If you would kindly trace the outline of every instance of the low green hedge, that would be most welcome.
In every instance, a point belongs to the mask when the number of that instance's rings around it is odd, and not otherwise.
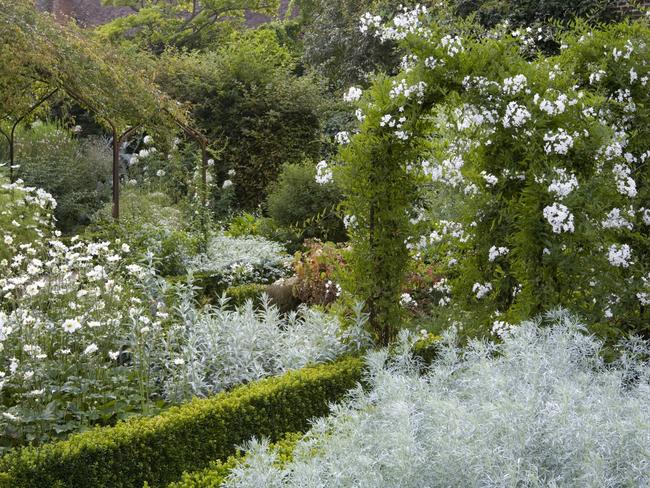
[[[229,287],[225,292],[226,296],[231,299],[229,303],[235,306],[243,306],[248,299],[252,300],[254,306],[259,305],[262,294],[265,293],[269,285],[253,283],[252,284],[248,284],[233,286]]]
[[[0,459],[0,488],[82,488],[141,488],[146,481],[152,487],[162,487],[180,478],[183,472],[204,469],[212,460],[225,459],[236,452],[236,447],[252,437],[266,437],[274,441],[287,432],[300,432],[309,428],[309,419],[327,415],[329,403],[339,400],[362,379],[363,360],[359,358],[344,358],[334,363],[307,368],[242,386],[208,399],[196,400],[182,406],[172,408],[158,416],[132,419],[111,427],[99,428],[72,436],[69,440],[13,452]]]
[[[225,461],[218,460],[212,463],[206,469],[190,473],[184,473],[182,479],[178,482],[171,483],[167,488],[219,488],[228,476],[232,469],[238,466],[241,462],[245,462],[246,458],[243,453],[239,452],[235,455],[230,457]],[[294,450],[296,445],[303,435],[302,433],[288,433],[279,441],[269,447],[277,452],[276,465],[281,466],[292,460]]]

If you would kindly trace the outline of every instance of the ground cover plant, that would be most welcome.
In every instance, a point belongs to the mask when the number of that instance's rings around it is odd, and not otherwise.
[[[278,462],[278,454],[265,443],[253,443],[244,462],[235,466],[223,487],[330,487],[513,486],[646,486],[650,481],[650,415],[646,407],[650,399],[650,369],[647,362],[648,344],[639,341],[628,343],[617,364],[605,364],[599,354],[603,343],[588,334],[581,323],[563,311],[551,313],[543,319],[520,324],[498,344],[476,340],[466,348],[459,347],[452,333],[447,336],[434,362],[424,375],[408,355],[390,359],[385,351],[368,356],[370,391],[356,389],[347,402],[338,406],[329,417],[315,422],[310,432],[299,442],[289,462]]]

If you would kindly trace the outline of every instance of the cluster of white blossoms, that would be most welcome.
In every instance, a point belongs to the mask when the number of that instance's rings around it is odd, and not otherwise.
[[[488,260],[489,262],[493,262],[498,258],[502,256],[504,256],[508,254],[510,250],[506,247],[501,247],[493,246],[489,249],[488,256]]]
[[[495,320],[492,325],[492,334],[500,338],[504,338],[510,333],[512,332],[514,326],[507,322],[500,320]]]
[[[553,116],[559,115],[565,112],[567,107],[578,103],[578,99],[572,99],[570,100],[566,94],[559,94],[554,102],[545,98],[543,100],[539,94],[535,94],[533,101],[539,108],[540,110],[548,115]]]
[[[329,183],[333,181],[333,173],[327,162],[324,160],[318,163],[316,167],[316,172],[315,181],[322,185]]]
[[[574,224],[574,217],[573,215],[566,206],[560,203],[554,202],[553,204],[544,208],[543,213],[544,217],[552,227],[553,232],[558,234],[564,232],[572,233],[575,229]]]
[[[635,197],[637,194],[636,182],[631,176],[631,169],[625,164],[615,164],[612,170],[615,179],[617,190],[620,194],[627,196],[631,198]]]
[[[564,168],[554,168],[554,172],[555,174],[547,189],[549,193],[553,194],[560,200],[562,200],[579,187],[579,184],[577,178],[574,173],[570,173]]]
[[[413,85],[409,85],[405,79],[399,81],[393,80],[392,83],[392,87],[389,93],[391,99],[401,98],[399,97],[409,98],[413,95],[421,102],[425,92],[427,86],[425,82],[421,81]]]
[[[504,79],[502,86],[502,90],[505,95],[511,96],[515,96],[525,91],[527,87],[528,81],[526,76],[522,74],[518,74],[518,75]]]
[[[362,89],[353,86],[349,88],[348,92],[345,93],[343,98],[345,102],[350,102],[350,103],[358,101],[361,97],[363,93]]]
[[[613,208],[607,215],[606,219],[601,222],[602,227],[605,229],[620,229],[624,228],[629,230],[633,230],[633,225],[630,221],[625,218],[621,209],[617,208]],[[635,218],[635,213],[632,207],[628,207],[628,208],[625,212],[629,218]]]
[[[566,155],[573,146],[574,144],[574,137],[565,130],[561,128],[556,132],[549,131],[544,136],[545,143],[544,147],[546,154],[552,154],[554,153],[562,155]]]
[[[504,128],[519,128],[526,124],[531,118],[531,114],[525,106],[521,105],[514,101],[513,101],[508,104],[502,121]]]
[[[404,307],[416,307],[417,303],[412,297],[409,293],[403,293],[400,298],[400,304]]]
[[[455,36],[447,35],[442,38],[440,42],[442,47],[446,49],[447,53],[450,57],[453,57],[460,53],[464,52],[462,40],[459,36]]]
[[[617,267],[628,268],[632,262],[632,250],[628,244],[624,244],[620,245],[612,244],[609,249],[608,254],[608,260],[611,265]]]
[[[444,160],[438,164],[433,164],[428,160],[423,160],[421,164],[424,175],[430,177],[433,182],[441,182],[452,187],[456,187],[464,183],[465,179],[461,171],[464,165],[464,161],[462,156],[455,156]]]
[[[492,283],[474,283],[472,288],[472,292],[475,293],[476,298],[480,300],[484,298],[490,294],[493,289]]]
[[[336,143],[340,145],[346,145],[350,143],[351,142],[350,133],[346,131],[340,131],[335,134],[334,138]]]

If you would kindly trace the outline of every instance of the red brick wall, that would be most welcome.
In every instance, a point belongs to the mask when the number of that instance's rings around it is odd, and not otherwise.
[[[650,8],[650,0],[637,0],[633,2],[627,0],[618,0],[616,3],[615,10],[620,13],[625,14],[639,15],[640,13],[637,9],[632,6],[632,3],[639,6],[644,7]]]

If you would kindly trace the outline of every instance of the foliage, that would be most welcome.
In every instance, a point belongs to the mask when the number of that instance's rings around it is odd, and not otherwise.
[[[231,218],[227,225],[227,229],[224,234],[231,237],[258,236],[262,235],[262,219],[258,215],[248,212],[244,212]]]
[[[585,328],[565,313],[552,313],[545,321],[527,322],[507,333],[500,344],[475,341],[465,350],[459,348],[449,334],[436,360],[423,376],[417,364],[403,356],[387,361],[387,352],[375,352],[368,357],[370,392],[358,389],[328,418],[319,420],[295,449],[292,461],[279,468],[274,455],[258,444],[247,454],[247,467],[234,469],[225,487],[344,487],[356,485],[362,479],[365,486],[382,487],[463,486],[595,486],[643,486],[649,483],[647,440],[650,433],[650,415],[647,406],[650,396],[650,366],[646,360],[650,351],[647,343],[631,342],[618,363],[607,366],[599,355],[602,343],[585,334]]]
[[[184,473],[180,482],[170,484],[168,488],[206,488],[211,487],[216,488],[222,485],[232,470],[245,460],[239,451],[237,455],[229,457],[226,461],[220,461],[212,462],[208,468],[194,473]],[[284,435],[280,441],[268,445],[263,441],[265,447],[275,452],[277,456],[277,465],[281,465],[292,460],[293,449],[302,436],[300,433],[290,433]]]
[[[209,240],[206,251],[193,257],[188,264],[188,269],[193,272],[209,274],[228,286],[249,283],[270,283],[286,274],[288,265],[290,259],[281,244],[254,236],[234,238],[221,234],[214,234]]]
[[[312,305],[327,305],[337,300],[341,292],[341,288],[337,281],[345,264],[346,249],[331,243],[322,243],[318,241],[307,241],[305,244],[307,249],[302,252],[296,252],[293,265],[295,273],[295,283],[293,287],[293,294],[300,302]]]
[[[200,239],[189,225],[187,217],[188,210],[185,206],[176,204],[166,195],[159,192],[149,193],[140,189],[127,187],[121,197],[121,214],[119,224],[112,221],[110,204],[103,207],[94,217],[94,223],[87,236],[94,239],[113,239],[128,244],[135,262],[139,261],[148,255],[152,255],[154,259],[153,264],[160,275],[180,275],[186,272],[188,262],[198,251]]]
[[[327,79],[334,90],[339,90],[351,84],[366,84],[373,73],[394,70],[400,61],[395,43],[381,43],[375,38],[364,36],[359,30],[359,20],[368,10],[390,16],[397,11],[397,4],[388,0],[300,0],[300,5],[303,27],[304,60],[307,65],[314,68]]]
[[[315,238],[337,242],[345,240],[346,236],[342,221],[337,212],[337,208],[342,199],[341,191],[332,183],[325,185],[319,185],[315,180],[316,172],[315,165],[308,163],[301,164],[288,164],[283,166],[276,182],[272,184],[267,199],[267,207],[269,215],[280,227],[295,228],[302,238]]]
[[[363,317],[359,317],[357,323],[343,331],[337,318],[304,307],[284,318],[276,307],[272,306],[267,297],[263,295],[259,310],[255,310],[250,299],[243,306],[234,310],[227,306],[228,299],[224,296],[218,305],[199,312],[189,308],[186,302],[181,302],[183,320],[182,325],[172,327],[164,336],[166,347],[174,357],[172,370],[164,381],[164,396],[178,402],[197,396],[207,396],[236,385],[303,367],[310,363],[329,362],[344,354],[364,345]]]
[[[354,216],[355,280],[363,286],[361,297],[373,297],[375,290],[384,291],[387,310],[396,310],[399,280],[403,280],[408,248],[438,268],[436,273],[450,280],[445,283],[454,312],[471,310],[481,327],[470,332],[487,334],[492,326],[515,322],[559,304],[588,315],[593,329],[613,338],[626,331],[647,334],[647,214],[648,202],[647,91],[648,75],[646,56],[649,34],[647,23],[620,24],[592,32],[583,23],[561,40],[565,47],[560,55],[528,62],[520,48],[531,41],[499,32],[483,33],[472,23],[449,28],[450,22],[420,9],[406,13],[390,26],[368,25],[373,35],[403,38],[408,60],[401,75],[392,80],[379,79],[361,106],[365,118],[360,133],[342,153],[348,164],[343,170],[345,192],[351,196],[348,213]],[[391,200],[393,192],[407,193],[413,184],[423,184],[452,198],[455,205],[442,204],[450,218],[437,211],[439,200],[419,191],[402,200]],[[374,217],[382,224],[380,238],[372,233],[373,198],[386,206],[389,217]],[[395,268],[388,278],[371,259],[390,259]],[[434,215],[432,226],[426,215]]]
[[[451,4],[459,15],[466,16],[472,14],[476,15],[481,24],[491,27],[503,21],[508,21],[518,26],[527,26],[555,19],[568,23],[578,17],[585,17],[595,23],[610,20],[616,17],[616,7],[618,2],[614,0],[583,0],[568,2],[561,0],[527,0],[523,1],[517,0],[452,0]]]
[[[159,82],[170,95],[191,105],[194,118],[211,143],[216,158],[214,181],[218,189],[227,178],[232,180],[238,206],[252,210],[265,200],[267,187],[277,176],[283,162],[301,162],[307,157],[316,157],[319,149],[320,110],[322,98],[318,80],[310,76],[296,77],[293,72],[295,64],[291,51],[282,45],[275,30],[262,29],[237,35],[217,51],[204,53],[195,52],[182,54],[169,52],[161,57]],[[226,173],[234,169],[235,174],[231,179]]]
[[[228,302],[236,306],[243,306],[246,302],[250,300],[255,308],[262,302],[262,296],[265,292],[268,286],[267,284],[250,283],[252,284],[247,284],[232,286],[226,289],[225,294],[230,301]]]
[[[309,426],[308,419],[328,413],[330,402],[337,401],[360,380],[362,363],[358,358],[348,358],[330,365],[311,367],[276,378],[262,380],[204,400],[195,400],[180,407],[175,407],[156,417],[132,419],[110,428],[101,428],[73,436],[69,440],[45,445],[39,449],[29,448],[9,454],[0,460],[0,486],[13,488],[51,486],[67,487],[90,486],[132,487],[141,486],[146,481],[153,487],[161,487],[180,478],[181,473],[205,468],[209,462],[218,459],[224,460],[235,452],[235,448],[254,434],[276,440],[284,433],[304,431]]]
[[[68,232],[80,225],[87,224],[91,217],[100,206],[110,198],[110,167],[111,155],[106,143],[98,139],[75,139],[67,131],[52,124],[34,123],[31,129],[20,132],[16,148],[16,161],[19,167],[15,173],[28,185],[44,189],[55,197],[58,203],[55,213],[59,228]]]
[[[253,12],[275,16],[280,5],[277,0],[264,1],[258,0],[198,0],[191,1],[161,0],[103,0],[104,4],[116,6],[127,6],[133,9],[133,14],[118,18],[98,29],[98,35],[113,42],[134,43],[139,47],[159,53],[169,46],[190,49],[202,49],[215,45],[224,39],[231,31],[245,22],[247,12]]]

